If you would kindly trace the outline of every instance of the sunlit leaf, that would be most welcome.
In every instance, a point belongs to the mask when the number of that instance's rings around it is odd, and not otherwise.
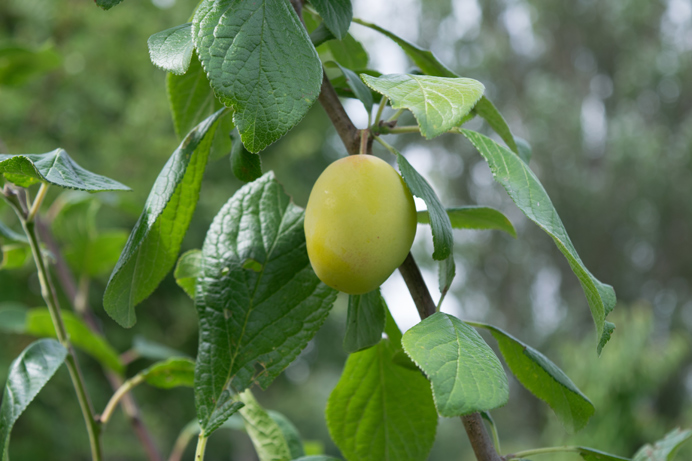
[[[192,23],[185,23],[152,35],[148,40],[149,53],[152,63],[158,67],[169,72],[179,75],[186,73],[189,67],[194,49],[192,38]]]

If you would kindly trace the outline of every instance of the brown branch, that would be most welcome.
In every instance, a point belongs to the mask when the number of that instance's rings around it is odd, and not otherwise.
[[[422,275],[410,252],[403,264],[398,268],[407,285],[411,294],[421,319],[425,319],[436,312],[436,306],[423,279]],[[475,454],[478,461],[502,461],[502,458],[496,452],[492,441],[482,421],[481,415],[477,412],[470,415],[462,416],[461,418]]]
[[[54,258],[56,273],[62,289],[70,301],[75,305],[79,292],[74,277],[62,254],[60,248],[46,224],[42,220],[36,219],[37,227],[42,240],[51,252]],[[127,393],[121,400],[123,409],[140,442],[144,448],[150,461],[164,461],[158,450],[152,437],[144,424],[137,404],[131,392]],[[89,306],[88,301],[84,299],[82,308],[76,311],[92,331],[102,335],[102,329],[98,320]],[[122,377],[113,371],[104,368],[105,374],[114,392],[120,388],[124,381]]]
[[[350,155],[355,155],[359,153],[360,141],[360,132],[351,121],[339,99],[335,90],[325,73],[323,76],[322,88],[319,97],[319,101],[326,112]]]

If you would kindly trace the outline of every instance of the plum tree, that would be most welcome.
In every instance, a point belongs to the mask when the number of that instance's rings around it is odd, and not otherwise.
[[[335,161],[320,175],[311,192],[305,214],[305,230],[309,259],[316,274],[328,286],[350,294],[364,294],[377,288],[402,264],[412,245],[416,230],[416,211],[412,195],[400,175],[385,161],[371,155],[354,155]]]

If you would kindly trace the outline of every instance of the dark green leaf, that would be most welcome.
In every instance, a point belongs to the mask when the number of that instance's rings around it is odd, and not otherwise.
[[[440,261],[446,259],[453,253],[453,239],[452,226],[449,217],[434,191],[428,183],[410,164],[403,155],[397,152],[397,160],[399,168],[406,183],[412,194],[423,199],[427,206],[430,213],[434,248],[433,259]]]
[[[294,360],[324,321],[337,293],[320,282],[312,270],[307,255],[303,226],[304,212],[293,204],[270,172],[236,192],[215,218],[208,232],[203,248],[202,274],[197,281],[196,301],[200,322],[200,338],[195,387],[197,411],[201,426],[205,428],[217,409],[221,394],[230,390],[238,393],[257,381],[264,389]],[[245,267],[248,260],[256,261],[261,268],[249,268]],[[220,369],[227,370],[223,373],[211,372]]]
[[[59,148],[48,153],[40,154],[6,155],[0,153],[0,173],[4,173],[6,177],[11,174],[11,181],[24,188],[39,182],[44,182],[68,189],[75,189],[93,192],[117,190],[130,190],[129,188],[111,179],[87,171],[73,161],[64,149]]]
[[[438,311],[446,295],[450,288],[456,273],[455,263],[453,253],[449,257],[439,262],[438,282],[441,295],[437,305]]]
[[[107,10],[118,4],[122,2],[124,0],[95,0],[96,4],[100,7],[105,10]]]
[[[122,374],[125,368],[121,361],[118,353],[106,340],[103,336],[93,332],[86,324],[71,312],[63,310],[62,315],[64,324],[72,344],[97,360],[101,365],[118,373]],[[29,309],[26,315],[25,332],[35,336],[56,338],[55,328],[47,308]]]
[[[352,92],[354,96],[362,102],[368,114],[372,111],[373,103],[373,98],[371,90],[366,86],[356,73],[349,69],[342,66],[338,63],[335,62],[336,66],[341,70],[344,76],[346,83]]]
[[[244,406],[244,403],[233,400],[233,395],[229,390],[225,390],[220,395],[214,406],[213,410],[206,420],[206,424],[201,426],[203,434],[207,437],[213,433],[216,430],[226,424],[230,417],[232,416]]]
[[[504,405],[508,400],[508,384],[506,375],[499,360],[492,350],[472,327],[450,315],[439,312],[422,321],[404,334],[402,343],[406,352],[428,377],[431,382],[437,408],[441,415],[448,417],[470,414],[474,412],[493,409]]]
[[[663,439],[658,441],[653,445],[647,444],[640,448],[634,456],[632,461],[672,461],[681,446],[686,442],[692,438],[692,430],[682,430],[678,428],[665,435]]]
[[[537,397],[545,401],[554,411],[569,432],[578,431],[584,427],[595,410],[593,404],[555,364],[538,351],[520,341],[499,328],[489,325],[475,323],[471,325],[488,329],[498,342],[502,354],[511,371],[524,386]]]
[[[20,86],[30,81],[59,67],[62,61],[61,57],[51,44],[36,50],[17,45],[7,44],[0,47],[0,86]]]
[[[323,19],[325,25],[333,34],[336,38],[340,40],[345,37],[348,31],[353,15],[351,0],[311,0],[312,4]]]
[[[10,228],[0,221],[0,238],[4,239],[7,242],[19,243],[23,243],[28,244],[28,241],[25,235],[18,233],[14,231]]]
[[[606,327],[605,318],[612,310],[616,302],[615,292],[611,286],[604,284],[595,278],[583,264],[545,190],[535,175],[521,159],[509,150],[483,135],[464,129],[459,130],[472,142],[489,164],[495,179],[504,187],[508,194],[525,215],[552,237],[559,249],[563,253],[572,269],[579,279],[588,301],[597,331],[601,338],[598,348],[599,355],[612,330]]]
[[[232,145],[231,156],[231,165],[233,173],[236,178],[244,182],[251,182],[262,176],[262,172],[261,159],[259,154],[255,154],[248,151],[236,135],[236,136]]]
[[[187,355],[179,351],[141,336],[135,336],[133,342],[133,350],[142,357],[153,360],[164,360],[175,357],[187,357]]]
[[[164,361],[155,363],[139,373],[144,381],[153,386],[164,389],[168,389],[181,386],[190,387],[194,387],[194,375],[195,363],[192,359],[181,357],[175,357]]]
[[[591,448],[581,447],[577,447],[578,452],[581,457],[586,461],[630,461],[630,458],[625,458],[615,455],[610,454],[597,450]]]
[[[387,308],[381,295],[379,289],[362,295],[350,295],[349,299],[346,331],[343,343],[344,350],[349,353],[356,352],[371,347],[380,342],[385,325],[385,312]]]
[[[195,283],[201,272],[202,251],[198,249],[190,250],[181,255],[174,271],[174,275],[176,282],[185,292],[189,296],[194,300]]]
[[[485,207],[468,206],[468,207],[451,208],[445,209],[450,219],[452,227],[456,229],[499,230],[506,232],[516,238],[516,232],[512,224],[506,216],[496,209]],[[418,223],[424,224],[428,224],[430,219],[427,211],[418,211]]]
[[[23,267],[27,261],[31,259],[32,255],[30,247],[25,244],[11,244],[0,247],[0,270],[4,270],[15,269]]]
[[[425,74],[434,76],[454,78],[458,76],[438,60],[432,52],[423,49],[374,24],[355,18],[352,21],[372,29],[383,34],[391,39],[400,46],[403,50],[421,70]]]
[[[187,230],[198,200],[201,183],[217,121],[223,113],[223,109],[218,111],[197,126],[185,139],[172,155],[162,170],[153,186],[142,213],[131,234],[107,285],[104,297],[104,307],[108,314],[123,327],[132,327],[136,321],[134,306],[150,295],[175,264],[183,238]]]
[[[192,23],[187,23],[153,34],[148,40],[148,44],[150,56],[152,63],[163,70],[179,75],[185,74],[189,68],[194,48],[192,40]]]
[[[350,69],[363,69],[367,67],[369,60],[367,52],[361,43],[353,38],[352,34],[347,34],[343,40],[330,40],[325,46],[334,60],[343,66]]]
[[[474,109],[475,112],[487,122],[492,129],[496,132],[512,151],[520,155],[521,155],[515,140],[506,122],[503,117],[491,101],[484,96],[479,100]]]
[[[288,446],[292,459],[303,457],[305,454],[302,441],[299,433],[295,425],[282,414],[276,411],[268,410],[267,413],[275,423],[279,426]]]
[[[204,0],[197,9],[193,22],[193,38],[201,60],[216,94],[228,105],[234,109],[234,121],[239,130],[243,142],[249,151],[258,152],[280,138],[302,119],[319,95],[323,73],[318,56],[302,24],[289,2],[282,0],[264,0],[253,2],[244,2],[240,0]]]
[[[332,438],[347,460],[370,461],[395,460],[426,460],[433,443],[437,421],[437,416],[429,384],[420,373],[394,364],[392,359],[396,348],[387,340],[383,340],[376,346],[349,356],[340,379],[328,400],[326,414],[328,427]]]
[[[176,133],[181,139],[198,124],[213,112],[216,99],[207,77],[196,54],[192,58],[188,71],[180,76],[169,73],[166,78],[166,85],[168,97]]]
[[[362,79],[369,87],[390,98],[393,109],[409,109],[417,119],[422,135],[429,139],[433,138],[450,130],[460,125],[464,117],[471,111],[483,94],[484,86],[476,80],[465,78],[451,78],[421,75],[401,74],[393,74],[377,77],[362,75]]]
[[[336,39],[329,29],[328,29],[324,22],[321,22],[309,35],[311,41],[316,48],[328,41]]]
[[[403,346],[401,342],[402,334],[399,328],[393,318],[388,308],[386,310],[385,333],[387,336],[394,351],[392,361],[395,364],[415,371],[419,371],[419,369],[416,365],[403,350]]]
[[[289,446],[279,425],[259,404],[249,390],[247,390],[239,395],[240,400],[246,405],[240,411],[245,423],[246,430],[255,448],[259,461],[290,461],[292,458]]]
[[[337,93],[341,97],[356,98],[356,96],[346,80],[343,74],[330,79]],[[353,72],[357,74],[363,74],[378,76],[382,75],[378,72],[370,69],[360,69]],[[373,104],[381,102],[382,95],[372,90],[366,86],[373,100]]]
[[[67,354],[67,350],[57,341],[50,339],[41,339],[28,346],[11,365],[0,409],[0,459],[7,461],[10,433],[14,424],[30,403],[62,364]]]

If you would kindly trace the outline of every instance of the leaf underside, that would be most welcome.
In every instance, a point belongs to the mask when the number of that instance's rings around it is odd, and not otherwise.
[[[243,418],[246,430],[252,442],[258,457],[260,461],[268,461],[289,460],[293,459],[288,443],[280,426],[256,400],[250,391],[248,390],[239,395],[239,399],[244,403],[244,407],[240,409],[240,413]]]
[[[692,429],[682,430],[678,428],[668,433],[663,439],[658,441],[653,445],[647,444],[638,450],[631,461],[672,461],[680,447],[686,442],[692,438]]]
[[[312,270],[308,259],[303,226],[304,212],[292,203],[270,172],[239,190],[218,213],[209,230],[202,251],[202,273],[196,284],[196,304],[200,321],[200,340],[195,380],[195,390],[198,418],[203,429],[215,412],[224,392],[241,392],[255,382],[265,388],[293,361],[323,323],[336,297],[336,291],[321,283]]]

